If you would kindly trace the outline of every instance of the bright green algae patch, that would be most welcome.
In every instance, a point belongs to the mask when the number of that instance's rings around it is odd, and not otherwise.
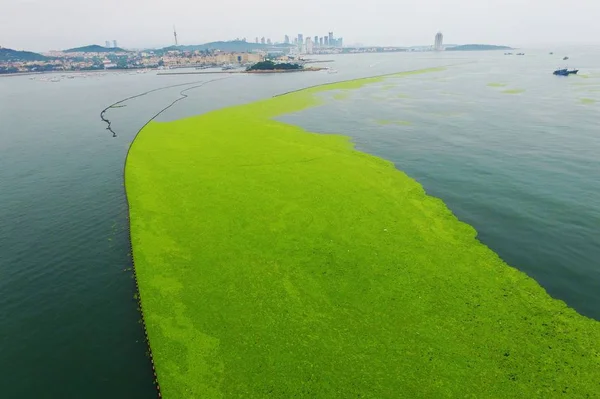
[[[496,87],[498,88],[505,87],[508,85],[504,83],[491,82],[493,83],[488,83],[487,87]]]
[[[595,104],[596,102],[596,100],[594,99],[586,98],[582,98],[580,99],[581,103],[586,104]]]
[[[126,185],[130,207],[133,252],[150,344],[164,398],[321,398],[556,397],[566,392],[572,397],[593,397],[600,389],[600,324],[577,314],[559,301],[551,299],[536,282],[502,262],[497,255],[476,240],[473,228],[458,221],[440,199],[427,196],[421,186],[387,161],[354,150],[347,137],[311,133],[271,118],[318,104],[315,93],[330,89],[357,88],[373,79],[324,86],[174,122],[149,124],[136,139],[126,162]]]
[[[503,90],[502,93],[509,94],[520,94],[526,91],[523,89],[505,89],[507,90]]]

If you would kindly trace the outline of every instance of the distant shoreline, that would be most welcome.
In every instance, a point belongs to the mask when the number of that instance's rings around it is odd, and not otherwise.
[[[312,72],[319,71],[327,69],[327,68],[310,67],[308,68],[292,70],[263,70],[245,71],[247,70],[239,71],[234,71],[230,70],[222,71],[197,71],[175,72],[160,72],[156,75],[166,76],[164,75],[190,75],[213,74],[264,74],[283,73],[306,72]]]
[[[29,72],[19,72],[0,74],[0,78],[5,77],[25,76],[38,75],[61,74],[76,74],[95,73],[108,72],[112,73],[117,72],[145,70],[158,70],[155,68],[146,68],[116,69],[105,69],[83,70],[61,71],[51,71]]]

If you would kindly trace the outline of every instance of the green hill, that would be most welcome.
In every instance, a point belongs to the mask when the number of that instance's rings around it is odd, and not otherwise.
[[[498,50],[509,50],[513,48],[506,46],[501,46],[481,44],[467,44],[465,45],[460,45],[446,48],[446,51],[477,51]]]
[[[11,49],[4,48],[0,48],[0,61],[44,61],[50,59],[50,58],[37,53],[26,51],[19,51]]]
[[[109,48],[98,45],[90,45],[86,46],[64,50],[65,54],[66,53],[85,52],[90,53],[99,53],[122,52],[126,52],[128,51],[118,47]]]

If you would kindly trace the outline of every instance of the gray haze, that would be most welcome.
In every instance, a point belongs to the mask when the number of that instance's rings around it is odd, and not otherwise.
[[[41,51],[67,48],[90,44],[104,45],[105,41],[116,39],[120,47],[137,48],[173,45],[172,24],[176,24],[180,44],[193,44],[246,37],[248,41],[264,36],[275,41],[283,41],[284,35],[324,36],[332,30],[336,37],[344,37],[344,44],[397,45],[416,45],[431,44],[437,30],[443,31],[447,43],[471,43],[504,44],[513,46],[571,44],[600,44],[600,0],[311,0],[293,1],[271,0],[221,0],[209,2],[204,0],[105,0],[98,1],[77,0],[0,0],[0,47]]]

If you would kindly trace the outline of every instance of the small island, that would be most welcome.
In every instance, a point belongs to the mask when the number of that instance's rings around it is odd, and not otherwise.
[[[276,63],[270,60],[266,60],[257,63],[247,68],[245,72],[254,73],[278,73],[287,72],[310,71],[318,71],[324,69],[322,68],[311,67],[305,68],[302,64],[294,63]]]
[[[445,51],[479,51],[500,50],[510,50],[513,48],[506,46],[502,46],[482,44],[467,44],[465,45],[460,45],[446,48]]]

